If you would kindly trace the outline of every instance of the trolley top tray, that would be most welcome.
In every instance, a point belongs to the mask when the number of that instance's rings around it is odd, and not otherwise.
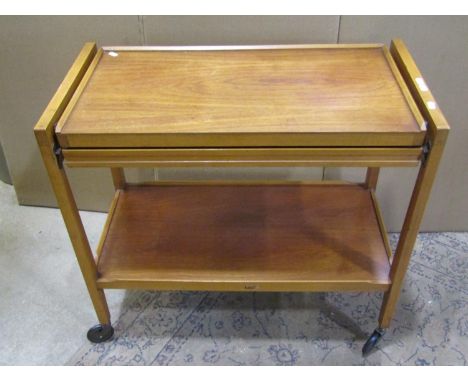
[[[367,146],[418,146],[423,143],[425,132],[424,122],[387,48],[381,45],[310,45],[306,46],[245,47],[128,47],[99,49],[56,127],[56,132],[60,145],[65,148],[122,147],[184,147]]]

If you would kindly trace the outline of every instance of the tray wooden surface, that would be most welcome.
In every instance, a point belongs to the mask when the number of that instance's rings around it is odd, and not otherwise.
[[[185,48],[175,49],[126,47],[99,50],[56,128],[58,140],[63,148],[156,147],[185,147],[366,146],[420,146],[425,136],[424,122],[386,47],[379,45],[312,45],[305,47],[278,46],[274,47],[214,48]]]
[[[385,243],[385,231],[379,220],[378,208],[370,190],[357,185],[274,185],[238,185],[234,184],[216,185],[211,183],[190,185],[127,186],[124,190],[117,191],[98,250],[98,285],[104,288],[151,288],[159,289],[291,291],[364,290],[387,290],[390,284],[388,250]]]

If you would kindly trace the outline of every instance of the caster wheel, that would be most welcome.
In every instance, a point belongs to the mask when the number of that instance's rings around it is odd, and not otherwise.
[[[362,351],[363,356],[367,356],[377,344],[380,340],[384,333],[384,330],[379,328],[375,330],[363,346]]]
[[[112,326],[110,325],[104,325],[98,324],[89,329],[87,336],[88,340],[94,343],[99,343],[104,342],[111,339],[112,338],[114,334],[114,330]]]

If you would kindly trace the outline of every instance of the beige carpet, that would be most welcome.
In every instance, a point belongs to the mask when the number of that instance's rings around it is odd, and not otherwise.
[[[361,357],[361,348],[368,335],[376,326],[382,295],[378,293],[228,293],[130,291],[126,293],[120,316],[114,318],[116,334],[112,341],[102,344],[87,343],[68,363],[74,365],[466,365],[468,353],[468,233],[433,233],[419,235],[418,240],[393,323],[376,350],[366,358]],[[392,234],[391,240],[394,247],[397,236]]]

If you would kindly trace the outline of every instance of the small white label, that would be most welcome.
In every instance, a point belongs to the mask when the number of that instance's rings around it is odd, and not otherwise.
[[[423,78],[419,77],[418,77],[414,80],[417,82],[418,86],[421,91],[425,92],[429,90]]]
[[[436,102],[432,101],[428,101],[427,104],[428,108],[431,110],[435,110],[437,107]]]
[[[117,57],[118,55],[118,53],[113,51],[111,51],[107,54],[109,54],[109,56],[113,57]]]

